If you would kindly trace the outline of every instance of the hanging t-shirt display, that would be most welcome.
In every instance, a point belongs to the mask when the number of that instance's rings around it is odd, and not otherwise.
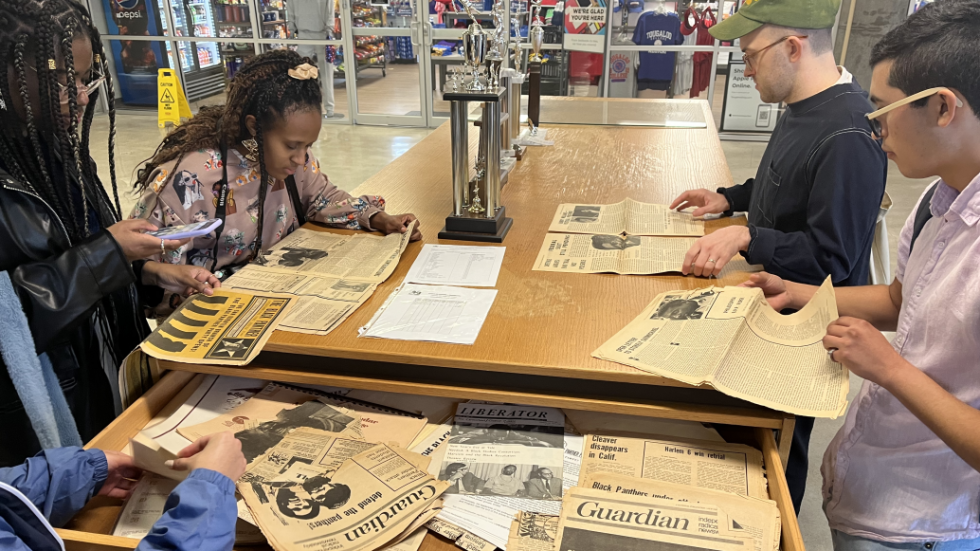
[[[637,23],[632,40],[636,45],[644,45],[669,46],[683,43],[683,38],[680,32],[680,21],[676,14],[666,13],[647,12],[642,15]],[[638,89],[645,89],[668,90],[674,74],[675,52],[640,52],[639,67],[637,71]]]
[[[694,98],[699,96],[702,91],[708,89],[710,80],[711,66],[714,58],[712,52],[698,52],[693,55],[694,69],[690,97]],[[684,18],[687,24],[689,16],[696,18],[697,45],[714,45],[714,39],[707,30],[718,22],[710,6],[699,15],[689,8]],[[695,29],[686,24],[681,29],[682,34],[691,34]]]

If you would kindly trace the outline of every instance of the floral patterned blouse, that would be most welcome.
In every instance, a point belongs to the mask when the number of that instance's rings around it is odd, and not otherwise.
[[[215,218],[223,165],[220,151],[208,149],[184,156],[179,167],[175,167],[176,160],[163,164],[151,174],[151,183],[137,202],[130,218],[142,218],[160,227],[177,226]],[[215,270],[244,264],[250,257],[256,243],[257,233],[260,170],[257,162],[248,161],[236,150],[230,149],[227,171],[229,183],[226,211]],[[354,197],[333,185],[321,171],[318,162],[308,150],[306,165],[294,175],[299,196],[307,212],[307,219],[342,228],[372,230],[369,221],[371,216],[384,209],[385,201],[381,196]],[[298,223],[284,180],[269,181],[265,204],[263,249],[268,249],[297,228]],[[211,269],[215,242],[215,232],[199,237],[162,259],[158,254],[155,260],[178,264],[188,263]]]

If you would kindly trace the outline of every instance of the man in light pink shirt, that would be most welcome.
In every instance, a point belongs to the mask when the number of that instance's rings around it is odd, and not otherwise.
[[[839,288],[836,295],[841,318],[831,324],[824,342],[830,356],[866,380],[824,458],[824,507],[831,527],[836,551],[873,551],[888,550],[959,551],[980,549],[980,310],[980,73],[980,3],[976,0],[936,0],[885,36],[872,52],[873,77],[870,98],[880,109],[868,116],[885,152],[908,178],[941,177],[923,198],[901,232],[897,278],[891,285]],[[753,276],[748,285],[762,288],[775,309],[800,308],[812,297],[815,287],[791,283],[766,273]],[[891,344],[881,332],[897,331]]]

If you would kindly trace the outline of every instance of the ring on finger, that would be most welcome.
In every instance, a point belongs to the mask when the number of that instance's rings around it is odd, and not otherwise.
[[[717,262],[713,259],[710,259],[706,262],[710,263],[714,263]]]
[[[831,361],[836,362],[834,358],[834,353],[839,350],[836,348],[830,348],[826,351],[828,352],[828,356]]]
[[[166,255],[165,243],[164,239],[161,238],[160,247],[161,245],[161,255],[164,256]]]

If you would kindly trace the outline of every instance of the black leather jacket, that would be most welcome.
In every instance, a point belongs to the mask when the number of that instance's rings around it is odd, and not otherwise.
[[[109,377],[117,378],[118,364],[148,333],[135,284],[143,263],[131,264],[111,234],[104,229],[81,243],[71,243],[66,229],[52,208],[28,187],[0,169],[0,270],[8,271],[29,321],[37,352],[48,354],[76,420],[83,442],[91,439],[115,417],[113,392]],[[1,357],[0,359],[0,466],[16,464],[38,451],[40,447]],[[107,196],[100,185],[95,185],[98,190],[92,206],[111,213]]]

